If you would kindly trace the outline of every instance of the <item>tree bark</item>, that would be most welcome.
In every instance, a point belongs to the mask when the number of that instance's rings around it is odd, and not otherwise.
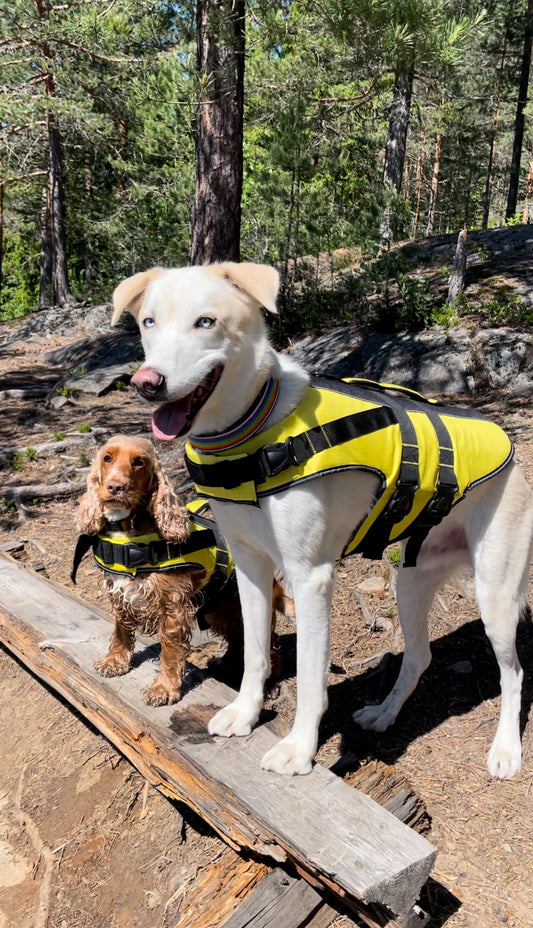
[[[70,301],[66,248],[65,209],[64,171],[63,150],[61,136],[53,114],[49,113],[48,137],[49,151],[49,174],[51,234],[53,257],[53,293],[54,303],[62,306]]]
[[[411,223],[410,233],[410,237],[416,238],[420,213],[420,208],[422,189],[423,173],[423,169],[425,154],[424,148],[425,140],[425,133],[422,129],[420,136],[420,145],[417,158],[414,202],[415,206]]]
[[[42,188],[41,219],[41,242],[40,265],[39,299],[38,306],[41,309],[53,304],[53,250],[51,230],[51,210],[50,203],[51,199],[50,192],[48,172],[46,172],[46,180]]]
[[[245,0],[197,0],[197,64],[200,81],[204,89],[197,108],[196,125],[196,181],[191,250],[191,264],[203,264],[224,260],[238,261],[240,257],[240,235],[243,168],[243,123],[245,47]]]
[[[436,137],[434,160],[431,184],[430,189],[430,195],[426,227],[426,235],[430,237],[433,233],[435,216],[436,203],[437,199],[441,157],[442,149],[442,134],[439,130]]]
[[[483,211],[482,224],[482,229],[487,229],[489,220],[492,194],[495,154],[495,149],[499,117],[499,113],[497,109],[494,113],[491,129],[489,149],[489,155],[485,187]]]
[[[506,212],[506,221],[510,220],[515,215],[517,208],[520,173],[520,164],[523,144],[524,128],[524,111],[527,103],[529,79],[533,42],[533,0],[528,0],[523,51],[516,114],[515,120],[513,149],[510,174],[510,179]]]
[[[3,244],[4,222],[4,182],[0,180],[0,317],[1,319],[3,281]]]
[[[402,65],[397,65],[390,111],[382,183],[382,189],[386,199],[391,191],[398,195],[401,189],[409,124],[414,72],[413,66]],[[386,203],[381,216],[380,237],[382,242],[389,242],[393,240],[395,233],[395,224],[390,203]]]
[[[530,209],[530,202],[533,196],[533,154],[530,154],[529,162],[528,175],[526,187],[525,199],[522,219],[524,224],[529,223]]]
[[[463,229],[459,234],[457,244],[453,267],[450,277],[448,293],[446,303],[447,306],[451,306],[458,295],[464,292],[465,286],[467,250],[466,252],[467,238],[467,230]]]
[[[41,243],[41,264],[39,308],[53,302],[63,306],[70,301],[66,249],[64,162],[61,134],[53,111],[52,102],[55,95],[54,79],[52,70],[53,54],[47,42],[43,41],[39,46],[45,62],[43,69],[44,85],[48,104],[46,121],[47,131],[45,159],[47,175],[43,199]],[[48,20],[49,8],[40,0],[33,0],[38,20]]]

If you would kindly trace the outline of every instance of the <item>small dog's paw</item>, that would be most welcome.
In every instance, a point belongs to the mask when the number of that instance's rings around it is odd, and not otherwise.
[[[489,753],[487,761],[488,772],[494,777],[501,779],[510,778],[521,770],[521,745],[501,746],[494,742]]]
[[[130,671],[132,662],[132,655],[121,656],[116,654],[112,654],[98,660],[94,664],[95,670],[103,676],[108,677],[112,677],[126,674]]]
[[[304,749],[303,745],[296,741],[292,741],[290,737],[280,741],[263,756],[261,763],[262,768],[268,770],[287,776],[305,775],[311,772],[313,757],[308,757],[308,751]]]
[[[208,723],[208,732],[213,735],[218,735],[226,737],[235,736],[244,736],[250,734],[251,730],[257,719],[257,715],[252,715],[248,712],[244,712],[235,701],[215,714]]]
[[[180,691],[161,683],[155,683],[150,686],[143,688],[142,693],[142,697],[146,704],[157,707],[178,702],[180,698]]]
[[[372,730],[378,732],[383,732],[395,722],[396,715],[386,708],[385,703],[378,705],[368,705],[355,712],[352,717],[356,724],[365,730]]]

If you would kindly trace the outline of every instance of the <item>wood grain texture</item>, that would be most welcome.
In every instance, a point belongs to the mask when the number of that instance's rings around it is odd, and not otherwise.
[[[260,759],[277,738],[266,725],[259,725],[248,737],[225,739],[208,735],[205,724],[213,712],[233,698],[233,691],[210,678],[188,693],[178,705],[157,708],[144,705],[140,691],[155,676],[155,648],[145,648],[136,657],[134,669],[122,678],[102,679],[93,668],[94,660],[106,652],[111,626],[105,615],[60,587],[24,569],[4,555],[0,557],[0,640],[40,677],[72,703],[121,750],[144,775],[165,794],[191,805],[232,847],[294,864],[306,879],[358,904],[378,903],[397,914],[407,912],[416,901],[433,865],[436,850],[425,840],[368,797],[347,786],[331,772],[317,765],[309,776],[290,779],[260,769]]]

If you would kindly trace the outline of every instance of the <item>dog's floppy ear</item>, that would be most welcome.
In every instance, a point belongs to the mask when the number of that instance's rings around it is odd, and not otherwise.
[[[152,459],[153,477],[152,493],[147,506],[148,512],[153,516],[157,530],[163,540],[176,543],[182,543],[189,538],[191,531],[187,509],[181,504],[170,482],[160,465],[155,452]]]
[[[79,504],[77,519],[77,524],[78,530],[82,533],[90,535],[95,534],[102,531],[105,525],[105,518],[103,505],[99,497],[98,492],[101,482],[100,462],[101,454],[99,452],[92,465],[87,478],[87,490],[81,498]]]
[[[136,274],[122,281],[115,289],[113,295],[113,305],[114,309],[111,321],[112,326],[117,323],[123,311],[128,311],[136,318],[141,308],[147,287],[151,281],[165,273],[166,269],[161,267],[154,267],[145,271]]]
[[[240,290],[244,291],[256,301],[258,305],[262,306],[272,313],[277,313],[276,300],[279,288],[279,272],[271,266],[253,263],[244,263],[224,262],[213,266],[213,270],[225,277]]]

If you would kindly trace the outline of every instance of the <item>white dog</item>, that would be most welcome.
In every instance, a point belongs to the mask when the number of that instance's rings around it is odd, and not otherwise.
[[[272,578],[277,569],[286,579],[294,595],[298,637],[296,714],[292,730],[263,757],[262,767],[284,774],[308,774],[317,748],[318,726],[327,704],[326,686],[329,666],[329,617],[335,565],[348,542],[395,487],[384,492],[384,478],[377,468],[329,461],[323,472],[299,481],[303,465],[292,459],[279,464],[297,475],[288,488],[276,490],[276,459],[267,464],[269,485],[265,493],[257,492],[243,464],[245,444],[251,433],[258,458],[262,437],[289,416],[292,423],[310,389],[308,374],[289,357],[276,353],[269,343],[261,307],[275,314],[279,275],[274,269],[256,264],[227,264],[177,269],[154,268],[123,281],[114,292],[114,323],[125,309],[137,318],[147,359],[131,380],[145,398],[160,405],[153,415],[154,434],[163,439],[191,433],[188,452],[192,472],[203,493],[201,462],[223,462],[212,493],[212,509],[235,559],[245,630],[245,669],[239,696],[210,720],[209,732],[225,736],[248,734],[259,717],[269,665]],[[515,649],[516,627],[524,605],[533,530],[533,498],[523,478],[505,450],[504,458],[487,471],[491,479],[478,476],[455,494],[449,515],[425,527],[409,559],[417,566],[400,567],[397,586],[398,609],[406,646],[398,681],[383,703],[360,710],[353,716],[361,727],[382,731],[392,724],[431,659],[426,617],[435,593],[457,566],[468,563],[474,569],[478,605],[501,672],[501,717],[487,761],[491,775],[509,778],[522,767],[519,724],[522,672]],[[447,448],[440,447],[440,471],[445,477]],[[471,424],[463,418],[461,426],[465,442]],[[283,453],[296,454],[291,436]],[[400,535],[397,513],[390,538]],[[409,456],[410,441],[404,440],[401,457]],[[493,425],[495,442],[502,433]],[[314,433],[325,432],[320,421]],[[410,417],[415,424],[423,412]],[[383,399],[387,415],[389,397]]]

